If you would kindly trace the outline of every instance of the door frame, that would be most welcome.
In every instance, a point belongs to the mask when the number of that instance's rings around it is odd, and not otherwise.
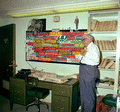
[[[10,65],[7,66],[12,67],[12,76],[15,76],[16,68],[16,26],[13,22],[13,24],[9,24],[2,26],[0,26],[2,28],[3,27],[7,27],[8,25],[12,25],[12,30],[13,28],[12,32],[13,38],[12,36],[13,40],[13,44],[12,46],[13,48],[13,52],[12,57],[13,63]],[[10,98],[9,89],[9,81],[8,81],[3,78],[0,80],[2,81],[1,84],[2,82],[1,89],[1,94],[7,98],[9,99]]]

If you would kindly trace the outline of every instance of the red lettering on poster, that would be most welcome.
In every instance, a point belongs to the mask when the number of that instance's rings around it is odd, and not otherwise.
[[[33,35],[33,33],[27,33],[27,35]]]
[[[54,47],[45,47],[45,50],[56,50],[56,48]]]
[[[61,45],[66,46],[76,46],[73,44],[69,44],[71,43],[65,44],[64,43]]]
[[[33,45],[33,42],[28,42],[28,45]]]
[[[39,57],[31,56],[30,55],[29,60],[37,60],[38,58]]]
[[[49,31],[48,33],[46,32],[42,32],[44,33],[39,33],[37,34],[42,36],[43,35],[49,35]]]
[[[71,58],[75,58],[75,55],[63,55],[64,57]]]
[[[75,40],[75,36],[71,37],[67,37],[67,40]]]
[[[46,56],[46,54],[38,54],[38,56]]]
[[[77,32],[76,36],[80,36],[84,35],[84,32]]]
[[[54,60],[58,60],[58,58],[51,58],[51,60],[56,61]]]
[[[44,40],[53,40],[55,38],[53,37],[43,37]]]
[[[57,55],[58,51],[46,51],[46,53],[56,53]]]
[[[40,49],[40,50],[44,48],[42,47],[34,47],[31,49],[35,50],[33,49]]]

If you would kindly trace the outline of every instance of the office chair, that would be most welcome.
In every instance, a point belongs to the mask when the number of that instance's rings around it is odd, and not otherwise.
[[[39,111],[37,112],[40,112],[40,105],[43,104],[47,106],[47,111],[49,112],[49,107],[47,103],[39,101],[41,100],[39,99],[43,99],[46,98],[49,94],[49,90],[48,89],[38,88],[37,89],[38,79],[36,79],[30,78],[32,79],[27,78],[26,83],[26,87],[27,89],[26,94],[31,97],[36,97],[36,99],[35,103],[31,104],[26,107],[26,112],[28,111],[28,108],[34,105],[36,105],[38,107]]]
[[[116,107],[117,102],[117,98],[113,98],[113,94],[107,94],[107,95],[103,97],[102,102],[103,102],[102,105],[102,112],[107,112],[105,111],[109,112],[111,108],[112,107]]]

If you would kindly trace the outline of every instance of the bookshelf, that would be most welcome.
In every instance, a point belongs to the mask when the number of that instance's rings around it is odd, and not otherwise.
[[[104,85],[97,85],[98,94],[103,95],[109,94],[110,93],[117,94],[119,89],[118,86],[118,79],[120,70],[119,69],[120,50],[119,51],[120,45],[120,11],[116,10],[112,11],[94,11],[89,13],[88,32],[94,36],[95,38],[95,44],[99,47],[101,55],[101,61],[99,67],[99,75],[100,79],[104,79],[106,77],[115,79],[114,80],[114,85],[112,86]],[[101,65],[103,60],[104,60],[107,59],[106,63],[105,63],[102,65]],[[100,67],[101,66],[103,67]]]

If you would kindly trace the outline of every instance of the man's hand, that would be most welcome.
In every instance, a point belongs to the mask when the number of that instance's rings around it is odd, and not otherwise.
[[[85,56],[87,52],[86,50],[82,51],[79,53],[83,56]]]

